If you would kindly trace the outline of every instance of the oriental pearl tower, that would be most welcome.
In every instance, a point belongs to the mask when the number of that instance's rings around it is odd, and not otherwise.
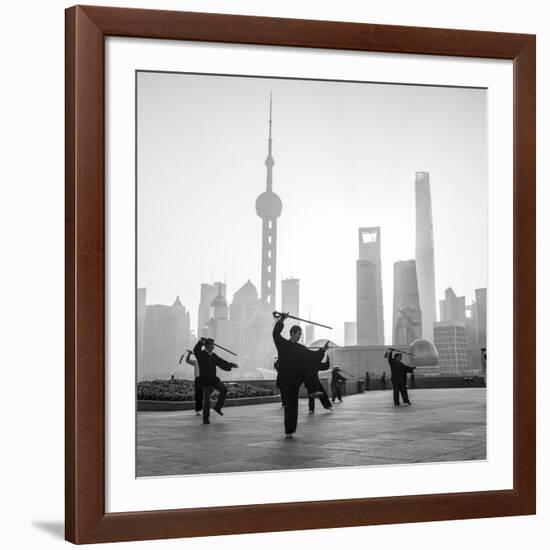
[[[282,202],[279,196],[272,191],[273,183],[273,172],[274,160],[272,154],[272,97],[270,92],[268,152],[265,162],[266,168],[266,190],[257,197],[256,204],[256,213],[262,220],[262,264],[261,287],[261,301],[265,309],[275,309],[276,287],[277,222],[277,218],[282,214]]]

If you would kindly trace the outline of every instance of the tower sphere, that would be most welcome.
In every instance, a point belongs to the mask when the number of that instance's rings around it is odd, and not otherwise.
[[[282,210],[282,202],[279,196],[275,193],[271,191],[266,191],[259,195],[256,201],[256,212],[259,217],[269,219],[274,219],[280,217]]]

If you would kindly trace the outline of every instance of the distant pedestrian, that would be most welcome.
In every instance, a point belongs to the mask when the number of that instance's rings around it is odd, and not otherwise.
[[[385,371],[384,371],[381,377],[381,381],[382,389],[385,390],[386,390],[386,383],[387,379]]]
[[[366,390],[369,391],[370,389],[370,376],[369,372],[366,372],[365,382],[366,386]]]
[[[331,384],[332,400],[333,404],[337,398],[340,403],[342,402],[342,385],[346,383],[344,382],[348,379],[342,375],[340,369],[337,367],[335,367],[332,372]]]
[[[201,338],[194,347],[193,352],[198,362],[200,377],[200,381],[203,387],[203,424],[210,424],[210,408],[211,402],[210,398],[211,390],[214,389],[219,392],[216,405],[213,407],[214,411],[223,416],[222,410],[225,400],[227,392],[227,388],[216,375],[216,368],[218,367],[226,371],[231,371],[232,368],[237,368],[237,365],[226,361],[214,353],[214,340],[210,338]]]

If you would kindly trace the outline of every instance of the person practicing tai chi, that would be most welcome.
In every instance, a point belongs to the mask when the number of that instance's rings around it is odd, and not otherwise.
[[[334,403],[337,398],[340,403],[342,403],[342,386],[345,382],[348,379],[341,374],[341,370],[337,367],[335,367],[332,372],[331,383],[332,402]]]
[[[324,408],[332,412],[332,407],[331,402],[320,380],[318,375],[319,371],[325,371],[330,369],[330,360],[327,355],[327,361],[318,363],[312,365],[311,367],[314,373],[315,381],[316,382],[315,387],[321,394],[318,396],[321,403]],[[315,410],[315,397],[309,396],[309,410],[310,414],[314,414]]]
[[[198,364],[196,360],[191,358],[193,352],[188,349],[185,354],[182,358],[182,360],[185,356],[185,362],[189,365],[193,367],[194,371],[194,388],[195,408],[195,412],[196,416],[200,416],[203,406],[203,387],[201,382],[199,368]],[[181,364],[181,358],[180,361]]]
[[[216,389],[219,393],[216,405],[213,407],[214,411],[223,416],[222,409],[224,405],[227,392],[227,388],[216,375],[216,368],[218,367],[226,371],[230,371],[234,368],[238,368],[238,365],[226,361],[214,353],[214,340],[210,338],[201,338],[194,347],[193,353],[198,361],[200,382],[202,386],[202,396],[203,424],[210,424],[210,411],[211,401],[210,396],[212,389]]]
[[[310,367],[311,363],[321,363],[329,343],[320,349],[313,351],[299,343],[303,330],[297,325],[292,326],[290,330],[290,339],[284,338],[281,334],[284,327],[284,322],[288,316],[284,314],[279,314],[273,330],[273,339],[278,352],[278,373],[279,385],[284,405],[284,425],[286,437],[291,439],[297,428],[299,391],[301,384],[305,382],[310,397],[315,397],[321,394],[314,389],[315,371]]]
[[[400,394],[404,403],[410,406],[411,404],[408,394],[406,382],[408,372],[413,372],[415,367],[410,367],[406,365],[401,361],[402,357],[402,353],[391,349],[386,352],[385,356],[388,360],[391,371],[391,380],[393,388],[393,394],[394,406],[400,406]]]

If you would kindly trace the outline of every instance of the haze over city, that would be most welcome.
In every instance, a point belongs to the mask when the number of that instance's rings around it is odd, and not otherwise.
[[[485,90],[154,73],[138,73],[138,286],[147,288],[147,303],[173,304],[176,295],[191,314],[191,328],[196,329],[201,282],[227,281],[227,301],[249,278],[260,292],[262,226],[254,208],[257,196],[265,190],[269,97],[273,93],[273,190],[282,199],[282,213],[278,221],[277,252],[277,309],[281,301],[280,278],[300,278],[300,315],[334,326],[334,331],[317,330],[316,336],[343,343],[343,322],[356,319],[356,267],[359,227],[380,226],[385,340],[391,342],[392,327],[393,263],[415,257],[415,171],[429,171],[434,230],[436,298],[440,299],[449,285],[469,302],[474,298],[474,289],[487,286],[487,228]]]

